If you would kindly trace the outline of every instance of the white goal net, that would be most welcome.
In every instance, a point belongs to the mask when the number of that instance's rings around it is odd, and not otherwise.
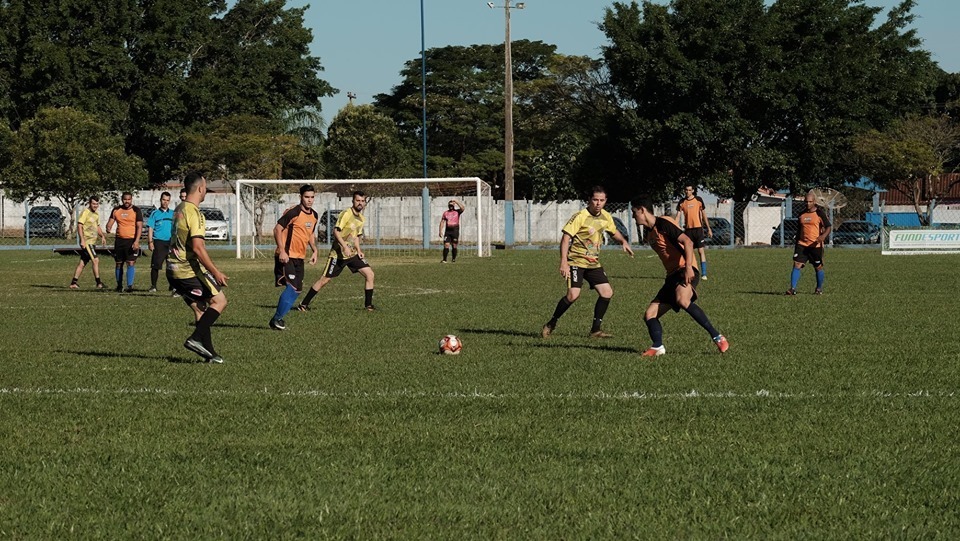
[[[234,234],[237,258],[273,257],[275,246],[272,230],[285,210],[299,203],[299,188],[306,183],[312,185],[317,193],[313,208],[318,213],[317,236],[318,248],[322,255],[331,242],[333,229],[340,212],[351,207],[353,192],[360,191],[366,195],[365,228],[362,244],[365,252],[381,250],[392,253],[413,255],[441,249],[443,239],[439,236],[441,216],[451,199],[459,200],[466,208],[460,219],[459,251],[463,254],[473,254],[484,258],[491,253],[493,202],[490,185],[477,178],[421,178],[417,179],[353,179],[345,180],[311,179],[288,180],[242,179],[237,181],[234,197]]]

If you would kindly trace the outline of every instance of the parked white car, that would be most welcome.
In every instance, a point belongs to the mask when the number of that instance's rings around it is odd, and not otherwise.
[[[229,225],[221,209],[214,207],[201,207],[200,210],[203,214],[205,219],[206,231],[204,237],[207,240],[227,240],[229,235]]]

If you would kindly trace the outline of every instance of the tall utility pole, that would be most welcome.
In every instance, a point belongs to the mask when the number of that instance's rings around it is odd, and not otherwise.
[[[504,188],[504,223],[505,243],[508,247],[514,244],[514,146],[513,121],[513,86],[510,25],[510,13],[512,9],[525,9],[525,2],[518,2],[515,6],[511,6],[511,0],[505,0],[504,6],[505,14],[505,45],[504,120]],[[487,2],[488,7],[493,8],[498,7],[492,2]]]

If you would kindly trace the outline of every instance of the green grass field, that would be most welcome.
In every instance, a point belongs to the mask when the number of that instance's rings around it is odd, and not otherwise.
[[[318,296],[310,313],[291,313],[283,333],[266,328],[281,290],[272,287],[272,261],[233,260],[229,251],[212,253],[229,277],[229,306],[212,333],[225,365],[202,364],[181,346],[192,319],[182,301],[162,295],[95,292],[89,268],[76,292],[66,288],[77,259],[38,251],[0,252],[0,349],[0,537],[17,539],[124,538],[664,539],[669,538],[956,539],[960,534],[960,379],[956,301],[958,256],[882,257],[877,251],[828,249],[826,295],[813,297],[814,273],[805,268],[797,298],[781,296],[788,284],[791,254],[781,249],[710,250],[710,280],[700,285],[701,305],[732,346],[720,356],[705,332],[683,313],[663,317],[667,355],[650,362],[638,355],[649,343],[641,313],[662,282],[662,267],[649,250],[632,259],[611,250],[603,258],[616,293],[604,323],[615,338],[599,342],[587,338],[595,294],[587,291],[546,341],[538,333],[564,291],[556,250],[497,252],[487,260],[465,255],[456,265],[439,265],[436,252],[423,257],[368,254],[377,274],[376,313],[362,311],[362,279],[345,273]],[[436,340],[449,332],[462,337],[466,350],[458,357],[436,355]],[[136,287],[148,288],[149,261],[143,260]],[[112,283],[112,261],[104,260],[106,283]],[[321,269],[308,266],[308,283]]]

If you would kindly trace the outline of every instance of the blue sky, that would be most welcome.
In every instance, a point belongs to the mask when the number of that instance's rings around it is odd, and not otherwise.
[[[421,0],[288,0],[288,7],[310,6],[305,15],[305,25],[314,32],[312,54],[319,57],[324,68],[321,77],[340,90],[340,94],[322,101],[323,114],[328,123],[346,103],[348,91],[357,95],[356,103],[371,103],[375,94],[388,92],[401,81],[399,73],[406,61],[419,57],[421,46]],[[613,3],[607,0],[525,0],[525,9],[512,11],[511,32],[513,39],[537,40],[556,45],[560,54],[598,57],[606,39],[597,27],[606,7]],[[503,43],[504,37],[504,0],[494,1],[500,9],[490,9],[484,0],[423,0],[426,48],[460,45]],[[916,16],[914,26],[936,62],[947,72],[960,72],[960,49],[951,38],[960,19],[960,0],[919,0],[913,12]],[[866,4],[888,9],[900,2],[893,0],[865,0]]]

